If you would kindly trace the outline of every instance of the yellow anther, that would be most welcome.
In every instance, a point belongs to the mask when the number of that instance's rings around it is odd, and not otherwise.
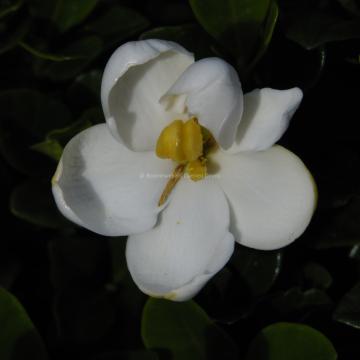
[[[182,120],[175,120],[169,125],[163,129],[158,139],[156,147],[156,155],[161,158],[166,159],[171,159],[178,162],[184,162],[185,158],[181,144],[183,136],[183,126],[184,124]]]
[[[171,124],[164,128],[159,137],[156,147],[156,153],[159,158],[170,159],[180,163],[185,163],[196,160],[198,158],[202,155],[203,145],[202,133],[200,125],[198,123],[196,118],[192,118],[185,122],[178,120],[173,121]]]
[[[202,155],[203,147],[203,140],[202,135],[201,128],[196,118],[193,118],[184,123],[183,130],[183,136],[182,143],[183,151],[185,155],[186,161],[190,162],[195,160]]]
[[[161,195],[158,204],[159,206],[163,205],[171,192],[186,171],[192,181],[197,181],[207,177],[207,155],[217,149],[217,144],[210,131],[200,125],[195,117],[194,117],[185,122],[181,120],[175,120],[162,130],[156,145],[156,155],[163,159],[170,159],[178,163],[169,180],[166,185],[164,190]]]
[[[188,164],[186,170],[192,181],[198,181],[206,177],[207,173],[206,160],[205,158],[201,158],[193,161]]]

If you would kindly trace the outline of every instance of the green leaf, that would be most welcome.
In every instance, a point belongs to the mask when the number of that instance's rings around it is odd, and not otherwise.
[[[335,311],[333,316],[334,320],[358,329],[360,329],[360,281],[342,298]]]
[[[61,293],[68,288],[76,288],[80,282],[84,286],[88,284],[94,285],[96,277],[101,273],[103,263],[107,249],[103,239],[93,236],[78,236],[70,234],[66,234],[66,236],[55,238],[49,242],[50,273],[50,277],[55,293]]]
[[[85,287],[82,283],[81,286],[66,289],[57,295],[55,300],[54,309],[56,315],[59,334],[62,339],[82,344],[92,344],[106,337],[109,333],[117,319],[117,305],[110,295],[106,290],[95,287]]]
[[[11,288],[21,272],[22,268],[22,264],[17,257],[15,257],[6,251],[4,252],[2,249],[2,253],[0,267],[0,287],[7,289],[11,289]]]
[[[31,0],[30,5],[31,12],[35,16],[46,18],[55,24],[59,31],[63,32],[80,23],[93,11],[99,0],[51,0]]]
[[[86,129],[91,126],[92,126],[93,122],[91,117],[95,109],[91,108],[86,110],[82,116],[77,121],[73,123],[69,126],[61,129],[55,129],[49,132],[46,137],[47,139],[56,141],[64,147],[67,143],[72,138],[80,132]]]
[[[69,340],[81,343],[89,343],[97,341],[107,335],[116,320],[116,304],[111,293],[105,289],[104,282],[107,276],[107,251],[106,242],[101,238],[88,233],[83,236],[77,236],[70,233],[62,237],[58,237],[49,242],[50,278],[54,292],[54,311],[59,337],[64,340]]]
[[[42,174],[50,176],[49,167],[51,164],[46,158],[30,150],[30,146],[44,138],[48,132],[55,128],[61,128],[70,124],[72,118],[69,110],[63,103],[52,97],[30,89],[17,89],[0,93],[0,107],[2,110],[2,120],[0,123],[0,153],[14,168],[23,173],[32,175],[37,174]]]
[[[307,312],[319,307],[323,308],[327,308],[332,305],[332,301],[328,295],[324,291],[317,289],[310,289],[303,291],[297,287],[292,288],[279,294],[273,298],[272,302],[272,306],[280,313],[285,314],[296,312]]]
[[[54,54],[36,49],[28,44],[24,42],[20,41],[18,45],[28,52],[36,57],[41,58],[39,59],[54,61],[59,62],[72,60],[77,59],[80,57],[78,56],[74,56],[62,55]]]
[[[216,55],[212,49],[214,45],[211,37],[200,27],[196,24],[185,24],[187,25],[159,27],[152,29],[141,34],[140,39],[161,39],[175,42],[180,44],[188,50],[194,53],[196,58],[197,59],[214,56]]]
[[[357,195],[353,195],[347,203],[347,204],[337,211],[332,220],[327,222],[326,226],[321,231],[318,237],[314,241],[312,245],[315,248],[320,249],[324,249],[336,247],[346,247],[360,244],[360,197]]]
[[[279,13],[279,9],[276,0],[271,0],[267,16],[263,27],[261,39],[257,51],[256,55],[249,66],[249,68],[253,68],[266,52],[271,41],[276,24],[278,19]]]
[[[55,128],[61,128],[68,125],[71,121],[72,117],[68,108],[61,102],[57,99],[34,90],[28,89],[17,89],[0,93],[0,106],[2,110],[2,119],[6,118],[9,122],[13,122],[16,127],[27,132],[35,138],[43,138],[50,131]],[[4,123],[0,128],[4,128]]]
[[[2,4],[0,6],[0,19],[6,16],[15,12],[20,9],[20,8],[23,4],[23,0],[15,0],[13,1],[9,0],[11,1],[6,1]]]
[[[11,166],[18,171],[24,174],[32,176],[37,175],[41,175],[50,176],[50,168],[52,165],[48,159],[41,155],[33,151],[29,150],[31,144],[28,137],[14,131],[10,132],[0,132],[0,153],[7,162]]]
[[[57,161],[60,160],[63,150],[68,141],[70,141],[75,135],[84,130],[92,125],[90,118],[92,114],[93,109],[89,109],[91,112],[90,114],[87,110],[80,119],[69,126],[61,129],[56,129],[49,132],[46,137],[44,141],[38,143],[31,146],[31,149],[41,153]]]
[[[126,242],[127,241],[125,237],[116,237],[112,238],[109,238],[109,247],[111,259],[112,267],[112,283],[109,285],[121,290],[122,295],[121,300],[124,308],[129,309],[134,312],[138,311],[141,312],[145,300],[145,296],[138,288],[133,281],[128,269],[125,256]]]
[[[145,346],[151,350],[159,350],[170,353],[169,354],[173,360],[193,360],[227,359],[237,359],[237,352],[235,346],[226,333],[214,324],[197,304],[191,301],[178,303],[165,300],[150,298],[144,307],[142,323],[142,335]]]
[[[97,355],[93,358],[90,359],[93,360],[159,360],[159,358],[155,352],[143,350],[138,350],[134,351],[122,351],[112,353],[108,353]]]
[[[100,54],[103,49],[103,42],[98,36],[87,36],[71,43],[65,48],[58,52],[65,56],[69,56],[74,59],[67,61],[46,63],[39,67],[38,72],[39,76],[44,76],[49,78],[54,81],[63,81],[71,79],[78,75],[90,63]]]
[[[347,20],[331,14],[327,14],[326,12],[311,12],[313,13],[306,12],[306,13],[297,15],[296,19],[286,31],[286,36],[308,50],[312,49],[329,42],[341,41],[360,38],[360,22],[356,20]]]
[[[262,27],[268,14],[270,4],[270,0],[260,0],[256,1],[250,0],[224,0],[226,1],[210,0],[206,1],[200,0],[190,0],[190,4],[197,19],[207,32],[210,34],[232,54],[236,56],[238,64],[240,69],[244,69],[256,54],[261,37]]]
[[[90,104],[91,105],[96,105],[100,107],[100,96],[99,96],[101,88],[102,72],[98,70],[92,70],[92,71],[80,74],[75,79],[68,89],[66,94],[67,102],[75,109],[82,112],[84,108],[88,108]],[[103,119],[103,115],[99,118]]]
[[[31,149],[49,157],[50,158],[56,161],[60,160],[63,151],[63,147],[61,146],[57,140],[48,139],[44,141],[31,146]]]
[[[19,21],[19,23],[15,26],[10,26],[5,33],[0,32],[0,55],[12,49],[17,46],[19,42],[23,39],[29,30],[30,26],[30,19],[26,19]]]
[[[10,209],[13,215],[32,224],[43,227],[54,229],[68,228],[72,226],[60,213],[57,208],[51,192],[50,179],[48,184],[43,184],[41,181],[30,180],[18,186],[13,191],[10,198]]]
[[[103,38],[104,42],[106,43],[106,47],[109,47],[116,43],[119,44],[125,40],[139,33],[145,29],[150,25],[149,21],[142,15],[133,9],[122,6],[117,5],[113,6],[101,16],[92,22],[88,23],[84,28],[86,31],[91,32]]]
[[[289,360],[290,357],[293,360],[333,360],[337,359],[337,354],[331,342],[319,331],[307,325],[291,323],[275,323],[263,329],[254,339],[250,345],[246,360]]]
[[[258,296],[267,292],[272,286],[280,272],[283,257],[281,251],[263,251],[247,248],[248,247],[239,246],[234,253],[230,263],[244,282],[252,296]]]
[[[47,359],[45,347],[41,338],[23,307],[15,297],[4,289],[0,288],[0,360],[11,360],[15,359],[20,360],[34,359],[41,360]]]
[[[360,16],[360,4],[358,1],[354,0],[338,0],[339,3],[351,14],[356,16]]]
[[[303,271],[305,279],[310,285],[311,286],[320,289],[327,289],[331,286],[332,282],[332,277],[326,268],[319,264],[312,262],[308,262],[304,267]]]

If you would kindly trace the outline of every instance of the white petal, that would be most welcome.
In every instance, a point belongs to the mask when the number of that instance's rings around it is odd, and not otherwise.
[[[240,151],[255,151],[264,150],[270,147],[278,141],[287,129],[291,118],[299,106],[302,99],[302,91],[298,88],[294,88],[287,90],[277,90],[269,88],[256,89],[249,93],[245,94],[244,99],[244,111],[242,119],[238,127],[235,141],[233,145],[229,150],[230,153],[236,153]]]
[[[230,204],[231,220],[231,230],[238,242],[243,245],[253,248],[267,250],[280,248],[290,243],[300,236],[309,224],[315,208],[317,199],[316,186],[310,173],[300,159],[295,155],[281,146],[275,146],[265,151],[257,152],[246,152],[230,155],[220,151],[213,155],[219,169],[217,174],[219,182],[226,194]]]
[[[210,179],[206,179],[196,182],[187,179],[183,179],[176,185],[168,206],[160,215],[158,225],[148,232],[130,236],[127,243],[126,254],[129,270],[137,286],[144,292],[152,296],[165,298],[178,301],[184,301],[194,296],[205,284],[210,278],[224,266],[232,254],[234,246],[233,236],[228,232],[229,220],[229,210],[225,195],[217,183]]]
[[[85,130],[72,139],[66,146],[57,171],[53,179],[53,193],[57,204],[61,212],[72,221],[102,235],[113,236],[126,235],[144,231],[153,227],[157,220],[157,214],[161,209],[156,205],[167,181],[166,175],[171,173],[173,166],[170,161],[159,160],[152,152],[132,152],[113,138],[106,125],[102,124]]]
[[[111,57],[106,66],[102,81],[101,96],[102,104],[106,120],[114,135],[130,148],[139,151],[150,150],[155,148],[156,141],[161,131],[169,121],[180,117],[181,115],[166,111],[159,101],[161,97],[189,65],[194,61],[192,55],[179,45],[175,43],[161,40],[145,40],[141,41],[128,42],[117,49]]]
[[[177,95],[186,95],[186,104],[189,114],[197,117],[201,125],[202,125],[210,130],[222,148],[226,149],[230,147],[234,141],[237,127],[241,119],[243,108],[243,95],[240,82],[237,74],[234,68],[223,60],[216,58],[207,58],[196,62],[190,66],[180,77],[164,96],[161,101],[165,103]]]

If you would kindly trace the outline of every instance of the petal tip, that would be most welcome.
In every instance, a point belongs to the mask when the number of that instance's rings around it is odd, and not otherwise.
[[[57,185],[61,177],[63,171],[63,167],[62,160],[61,158],[60,160],[57,167],[55,172],[52,178],[51,177],[51,182],[52,186],[53,186]]]

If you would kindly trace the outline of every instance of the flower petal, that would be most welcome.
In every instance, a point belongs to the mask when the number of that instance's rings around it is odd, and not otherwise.
[[[159,160],[152,152],[135,153],[129,150],[115,139],[110,133],[106,125],[102,124],[85,130],[72,139],[66,146],[53,180],[53,193],[57,204],[61,212],[72,221],[102,235],[113,236],[127,235],[148,230],[155,225],[158,213],[161,209],[157,204],[167,180],[165,175],[171,173],[173,166],[170,161]]]
[[[224,61],[218,58],[207,58],[196,62],[187,68],[175,83],[163,97],[161,101],[166,104],[170,101],[173,101],[174,96],[182,96],[186,95],[185,103],[187,107],[189,114],[197,117],[201,125],[209,129],[222,148],[227,149],[231,146],[234,141],[237,127],[241,119],[243,108],[243,95],[240,82],[237,74],[234,68]]]
[[[244,99],[244,111],[241,122],[238,127],[234,144],[229,150],[230,153],[236,153],[240,151],[257,151],[267,149],[276,143],[287,129],[291,118],[299,106],[302,99],[302,91],[298,88],[294,88],[286,90],[277,90],[269,88],[256,89],[249,93],[245,94]]]
[[[113,134],[131,149],[141,151],[154,149],[158,137],[162,129],[169,121],[180,117],[175,113],[166,111],[159,101],[161,97],[182,73],[194,60],[192,55],[179,45],[172,42],[160,40],[145,40],[126,43],[118,48],[111,57],[106,66],[102,81],[101,96],[102,104],[106,120]]]
[[[210,278],[224,266],[232,254],[234,246],[233,236],[228,232],[229,220],[229,210],[225,195],[217,183],[210,179],[194,182],[188,179],[181,179],[174,189],[168,207],[161,213],[158,225],[148,232],[130,236],[127,243],[126,254],[129,270],[135,282],[142,291],[152,296],[159,297],[164,297],[172,300],[183,301],[193,297],[205,284]]]
[[[220,168],[218,175],[219,182],[226,194],[230,204],[231,220],[231,230],[238,242],[243,245],[257,249],[270,250],[282,247],[292,242],[302,234],[308,225],[315,209],[317,196],[315,183],[310,173],[300,159],[295,155],[281,146],[275,146],[265,151],[259,152],[246,152],[233,155],[217,152],[214,156],[214,160]]]

